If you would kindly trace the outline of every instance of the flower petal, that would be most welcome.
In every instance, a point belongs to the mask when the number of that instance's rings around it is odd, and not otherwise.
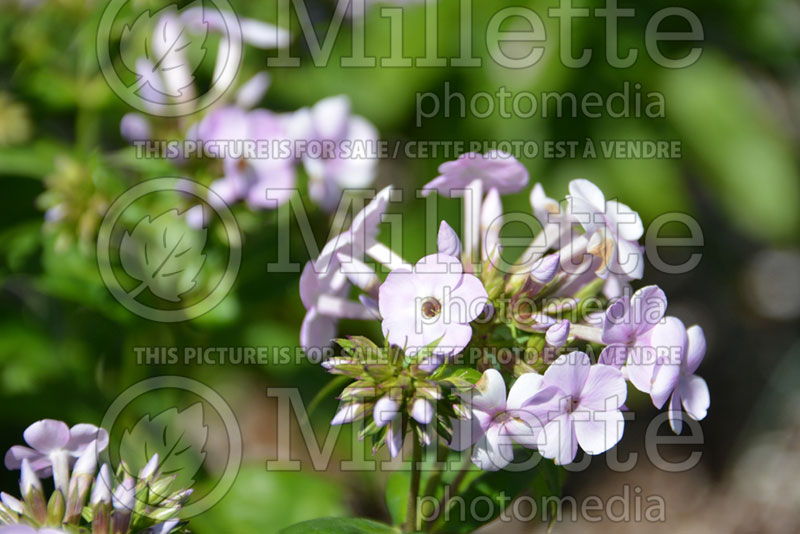
[[[568,395],[575,397],[579,397],[588,376],[591,364],[589,357],[584,353],[579,351],[575,351],[568,354],[563,354],[554,362],[547,369],[544,374],[544,381],[545,385],[557,387]]]
[[[632,321],[637,335],[641,335],[650,330],[661,321],[665,314],[667,306],[667,299],[665,293],[657,285],[649,285],[641,288],[634,293],[631,298]]]
[[[386,441],[391,457],[396,457],[402,450],[404,438],[403,429],[402,418],[397,418],[388,424]]]
[[[432,403],[426,399],[418,398],[413,402],[410,415],[418,422],[422,424],[428,424],[432,422],[434,415],[434,407]]]
[[[525,373],[518,377],[512,386],[508,394],[506,405],[506,410],[514,410],[519,409],[528,401],[542,389],[543,376],[533,372]]]
[[[606,451],[618,443],[624,432],[624,419],[620,410],[601,411],[597,410],[585,410],[579,409],[573,412],[574,427],[577,440],[583,450],[590,455],[595,455]]]
[[[680,395],[682,404],[687,413],[694,419],[699,421],[705,418],[710,404],[710,396],[708,386],[704,379],[696,375],[683,378],[679,386]]]
[[[693,325],[686,330],[688,341],[686,351],[682,362],[685,375],[690,375],[694,374],[701,363],[704,357],[707,348],[706,341],[703,329],[697,325]]]
[[[375,424],[380,428],[390,423],[398,414],[399,410],[399,406],[398,402],[387,394],[380,398],[376,403],[373,409],[373,417]]]
[[[308,352],[313,349],[319,349],[330,346],[331,343],[336,334],[337,326],[337,321],[333,318],[320,314],[314,306],[308,310],[301,325],[300,338],[300,343],[304,351]]]
[[[538,445],[539,450],[543,457],[554,459],[555,463],[559,465],[565,465],[571,463],[574,459],[577,452],[578,441],[575,435],[573,422],[570,414],[563,414],[546,424],[543,430],[539,435]]]
[[[488,369],[483,374],[480,380],[476,383],[472,393],[471,403],[473,407],[488,414],[493,415],[505,409],[506,405],[506,389],[504,381],[501,374],[496,369]]]
[[[644,232],[642,220],[638,213],[626,205],[615,200],[611,200],[606,203],[605,212],[607,223],[611,228],[614,233],[624,240],[631,241],[636,241],[641,238]]]
[[[93,424],[75,424],[70,430],[70,439],[66,447],[74,457],[80,456],[87,447],[96,441],[97,450],[102,451],[108,446],[109,440],[109,436],[107,430],[94,426]]]
[[[624,404],[627,394],[627,388],[625,380],[620,370],[612,366],[601,364],[592,365],[579,398],[579,407],[594,410],[603,410],[616,409]]]
[[[469,419],[458,419],[450,418],[452,430],[452,437],[448,446],[452,449],[458,451],[463,451],[479,440],[484,435],[484,431],[477,418],[473,417]]]
[[[682,416],[683,414],[681,406],[680,389],[678,389],[671,395],[668,411],[669,422],[672,429],[677,436],[682,432],[683,421]]]
[[[31,425],[24,431],[23,436],[26,442],[34,449],[44,454],[48,454],[54,451],[65,448],[70,439],[70,434],[69,427],[63,422],[50,419],[45,419],[36,422]]]
[[[507,466],[512,461],[514,456],[513,449],[513,443],[510,436],[505,433],[503,425],[493,424],[489,429],[485,435],[477,442],[473,450],[472,461],[476,466],[485,471],[497,471]]]

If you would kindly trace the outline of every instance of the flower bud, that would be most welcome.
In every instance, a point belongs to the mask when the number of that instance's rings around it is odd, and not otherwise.
[[[159,456],[156,452],[150,459],[147,463],[140,471],[139,476],[139,480],[147,480],[151,479],[156,472],[158,468],[159,464]]]

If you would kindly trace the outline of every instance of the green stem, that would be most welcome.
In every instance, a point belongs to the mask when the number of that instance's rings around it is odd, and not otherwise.
[[[471,462],[471,458],[469,454],[466,454],[464,458],[457,474],[453,481],[446,487],[438,508],[439,514],[434,523],[429,529],[429,531],[436,531],[438,526],[443,522],[445,515],[445,511],[449,505],[451,500],[459,494],[461,485],[464,479],[470,470]],[[448,500],[444,500],[446,496]]]
[[[326,398],[335,390],[346,382],[351,379],[344,375],[340,375],[328,382],[314,397],[309,404],[307,410],[307,417],[310,419],[313,413],[320,403]]]
[[[421,472],[420,468],[422,453],[422,447],[415,435],[413,438],[413,450],[411,468],[411,475],[409,497],[404,532],[415,532],[417,528],[418,519],[417,508],[421,477]]]

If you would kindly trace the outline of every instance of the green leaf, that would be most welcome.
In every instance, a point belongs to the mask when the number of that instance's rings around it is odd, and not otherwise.
[[[280,534],[389,534],[397,534],[399,531],[394,528],[387,525],[370,520],[353,518],[324,518],[304,522],[287,528],[280,531]]]
[[[410,487],[410,472],[402,471],[395,471],[387,479],[385,491],[385,499],[387,508],[394,525],[400,525],[404,524],[406,518]]]
[[[480,380],[482,375],[477,369],[469,367],[461,367],[453,365],[446,365],[436,377],[437,381],[447,382],[458,388],[467,388],[471,387]]]

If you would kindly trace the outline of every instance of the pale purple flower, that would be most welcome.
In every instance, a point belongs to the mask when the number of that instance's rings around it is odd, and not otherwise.
[[[483,192],[495,188],[501,194],[510,194],[519,192],[527,186],[529,179],[529,174],[527,170],[517,159],[510,155],[499,151],[492,151],[485,154],[471,153],[463,154],[456,160],[443,163],[439,168],[440,175],[423,187],[423,193],[427,195],[434,191],[449,197],[461,197],[471,184],[477,180],[481,183]]]
[[[545,335],[546,342],[550,345],[557,348],[565,345],[569,336],[570,328],[570,321],[564,318],[563,320],[548,328]]]
[[[513,460],[513,444],[517,443],[530,448],[536,448],[539,434],[545,421],[546,414],[538,408],[547,404],[558,391],[553,388],[544,388],[542,376],[535,373],[527,373],[520,376],[515,382],[506,396],[506,387],[502,376],[496,369],[488,369],[476,384],[469,401],[471,408],[471,419],[454,421],[452,448],[462,450],[474,443],[471,460],[482,470],[494,471],[502,469]],[[533,406],[529,406],[532,401],[537,401]]]
[[[411,269],[397,269],[391,272],[379,289],[379,310],[383,318],[382,327],[384,334],[389,342],[405,349],[407,355],[412,355],[436,342],[430,354],[435,357],[443,357],[460,352],[471,339],[472,329],[469,323],[477,318],[483,310],[488,299],[488,294],[479,279],[472,275],[464,273],[461,262],[456,258],[442,254],[433,254],[423,258]]]
[[[641,340],[657,324],[663,320],[667,306],[667,300],[663,291],[658,286],[652,285],[638,289],[632,296],[624,295],[611,304],[604,314],[602,326],[602,341],[607,345],[600,354],[598,361],[619,368],[628,360],[629,353],[640,338]]]
[[[708,387],[704,379],[694,374],[702,361],[706,351],[706,342],[703,330],[700,326],[694,325],[687,329],[687,348],[681,363],[680,377],[677,386],[671,396],[669,407],[669,414],[670,424],[676,435],[681,433],[683,423],[681,406],[691,418],[698,421],[704,419],[710,405],[710,396]]]
[[[537,234],[523,254],[515,267],[515,272],[521,273],[530,271],[537,262],[551,249],[559,250],[561,243],[571,237],[572,228],[573,226],[570,218],[561,207],[557,200],[547,197],[541,184],[537,183],[533,188],[530,195],[530,202],[535,216],[542,226],[542,230]]]
[[[286,122],[283,117],[263,109],[247,111],[235,106],[230,106],[216,109],[204,117],[195,130],[196,137],[208,146],[223,147],[224,178],[211,183],[211,189],[228,204],[243,200],[253,209],[273,209],[289,199],[296,182],[295,160],[289,155],[253,151],[245,152],[245,143],[250,143],[250,148],[259,148],[252,141],[260,142],[261,146],[272,147],[271,142],[286,138]]]
[[[585,237],[588,241],[586,251],[602,259],[598,272],[599,277],[608,280],[606,294],[618,295],[625,283],[632,279],[639,279],[643,276],[644,264],[643,249],[637,242],[643,234],[643,224],[638,214],[626,205],[614,200],[606,201],[604,194],[597,186],[585,179],[577,179],[570,182],[568,200],[568,214],[582,225],[585,231]]]
[[[653,403],[657,408],[661,408],[676,388],[681,374],[682,361],[685,357],[689,340],[685,326],[680,319],[668,315],[664,320],[651,329],[643,336],[638,338],[628,353],[628,358],[623,370],[627,378],[639,390],[650,395]]]
[[[491,151],[484,155],[476,153],[463,154],[456,160],[443,163],[439,168],[440,175],[430,182],[423,186],[423,194],[427,195],[435,191],[447,197],[463,197],[464,213],[464,239],[466,246],[466,252],[469,263],[477,261],[480,239],[484,236],[481,228],[484,217],[482,206],[484,192],[495,189],[498,194],[507,194],[519,192],[527,185],[529,178],[528,170],[514,156],[498,151]],[[494,205],[490,209],[495,212],[497,203],[493,201]],[[489,246],[497,244],[490,242]]]
[[[624,404],[627,392],[625,380],[619,369],[601,364],[591,365],[590,359],[585,353],[577,351],[559,357],[544,373],[542,387],[556,387],[559,391],[555,397],[544,400],[534,399],[530,404],[540,410],[548,413],[548,420],[538,438],[539,451],[545,457],[554,459],[557,464],[563,465],[571,463],[574,459],[579,445],[587,453],[593,455],[599,454],[611,448],[622,438],[624,420],[620,408]]]
[[[181,14],[182,22],[190,29],[196,32],[203,32],[207,28],[229,38],[238,37],[231,32],[241,30],[241,38],[245,43],[255,47],[264,49],[281,48],[289,45],[291,35],[289,31],[259,20],[241,17],[229,11],[221,11],[204,7],[193,7],[184,10]],[[231,20],[239,23],[235,26],[230,24]]]
[[[364,281],[367,287],[374,282],[370,274],[374,275],[361,260],[367,254],[379,255],[386,248],[377,243],[378,228],[383,214],[387,209],[392,189],[390,185],[380,192],[354,217],[350,228],[327,243],[317,259],[307,263],[300,277],[300,295],[307,312],[301,327],[300,340],[304,349],[327,347],[335,336],[338,320],[342,318],[364,319],[369,320],[376,319],[374,308],[362,302],[351,301],[346,298],[351,288],[351,281]],[[350,260],[347,266],[342,266],[342,259]]]
[[[271,78],[267,72],[261,71],[252,76],[252,77],[238,88],[236,95],[236,106],[243,109],[250,109],[256,106],[265,94],[271,83]]]
[[[48,476],[52,474],[57,487],[66,489],[69,479],[69,468],[95,440],[98,452],[104,450],[108,444],[108,432],[91,424],[78,424],[70,428],[64,422],[48,419],[44,419],[31,424],[23,433],[23,437],[28,446],[17,445],[10,448],[5,457],[5,464],[8,469],[20,469],[24,460],[28,461],[38,476]]]
[[[310,141],[319,142],[323,149],[318,158],[306,151],[303,158],[303,164],[309,176],[309,194],[314,201],[328,211],[332,211],[339,202],[343,191],[349,189],[362,189],[370,186],[376,177],[378,160],[374,149],[379,136],[376,128],[364,118],[351,113],[350,101],[347,96],[342,95],[323,99],[310,108],[303,108],[295,113],[293,119],[294,135]]]
[[[140,141],[145,141],[151,139],[151,129],[148,119],[142,114],[132,112],[124,115],[121,120],[120,125],[120,132],[123,138],[131,142]]]
[[[442,220],[440,226],[437,238],[437,249],[440,254],[444,254],[458,258],[461,254],[462,250],[461,242],[456,232],[446,221]]]
[[[503,211],[499,193],[496,188],[491,188],[488,192],[484,200],[481,208],[480,225],[482,252],[482,259],[496,265],[499,259],[500,249],[500,229],[502,226],[502,215]]]
[[[554,199],[547,196],[541,184],[537,182],[532,189],[530,194],[529,199],[534,215],[543,227],[553,223],[561,223],[567,220],[568,216],[562,211],[560,203]]]

